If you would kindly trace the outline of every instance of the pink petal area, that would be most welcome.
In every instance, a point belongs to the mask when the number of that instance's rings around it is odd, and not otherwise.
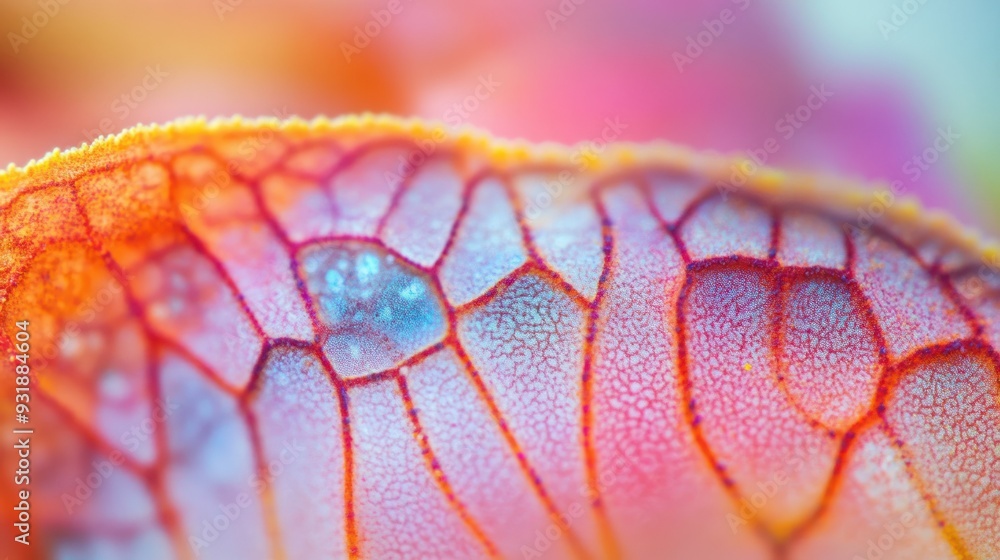
[[[734,255],[745,256],[760,259],[768,259],[771,245],[773,220],[770,212],[762,206],[731,194],[713,196],[697,205],[680,227],[681,237],[692,260],[697,260]]]
[[[160,517],[161,512],[148,479],[116,439],[96,447],[87,441],[88,428],[84,422],[66,416],[64,407],[45,398],[35,400],[31,410],[36,429],[30,439],[32,483],[43,477],[52,481],[31,486],[30,499],[32,519],[43,518],[54,538],[43,542],[49,554],[80,555],[96,558],[113,558],[146,557],[156,560],[171,558],[170,539]],[[32,529],[31,548],[38,547],[40,541],[34,539],[37,532]],[[140,432],[142,437],[151,439],[151,432]],[[11,439],[9,445],[19,444],[19,439]],[[3,456],[14,458],[17,451]],[[42,426],[45,430],[45,437],[40,437]]]
[[[63,528],[69,538],[53,547],[53,554],[59,558],[90,558],[113,559],[141,558],[152,560],[167,560],[171,558],[169,537],[159,525],[158,511],[143,481],[131,473],[111,470],[101,484],[97,493],[73,512],[68,525]],[[110,464],[109,457],[98,456],[93,459],[99,464]]]
[[[234,398],[208,383],[203,374],[178,357],[167,354],[160,364],[164,399],[168,407],[162,427],[167,433],[170,462],[167,477],[168,491],[182,513],[181,526],[190,550],[200,558],[213,559],[244,558],[248,560],[268,558],[269,542],[258,483],[261,473],[256,472],[253,446],[245,420]]]
[[[387,246],[394,249],[407,258],[425,267],[431,267],[438,261],[444,249],[462,204],[463,182],[451,163],[446,161],[434,160],[417,170],[411,181],[403,186],[404,190],[397,205],[387,217],[381,236]]]
[[[334,234],[372,237],[376,235],[379,222],[390,207],[394,193],[402,186],[392,175],[410,153],[400,147],[388,149],[378,149],[360,155],[332,179],[326,187],[332,198]]]
[[[440,270],[440,280],[446,296],[453,305],[460,305],[466,303],[481,295],[512,271],[525,262],[527,255],[513,206],[502,185],[497,179],[489,178],[474,187],[468,211],[459,227],[453,244],[445,257]]]
[[[529,273],[516,279],[502,290],[490,301],[459,318],[458,330],[459,338],[514,435],[562,514],[567,515],[581,499],[580,490],[586,487],[581,440],[580,386],[584,334],[583,312],[570,298],[537,274]],[[585,516],[574,515],[573,530],[582,536],[594,538],[596,534],[589,512]]]
[[[330,219],[337,211],[331,193],[322,187],[319,179],[278,172],[267,176],[261,180],[260,186],[261,194],[264,204],[292,242],[299,243],[331,235],[335,232],[335,221]]]
[[[467,507],[473,518],[479,520],[485,532],[499,547],[499,551],[504,557],[516,558],[522,556],[524,546],[534,547],[536,541],[554,522],[550,519],[485,404],[467,377],[460,361],[452,352],[442,351],[411,368],[406,375],[413,403],[435,455],[457,496]],[[564,542],[546,543],[547,558],[565,558]],[[586,512],[586,503],[581,495],[579,508]]]
[[[643,197],[632,187],[610,190],[602,199],[614,228],[614,268],[600,312],[594,349],[594,443],[596,450],[599,488],[619,544],[627,557],[653,557],[668,549],[672,558],[767,558],[766,544],[750,531],[734,532],[726,519],[735,509],[696,447],[681,408],[680,388],[677,383],[675,321],[676,299],[683,281],[683,263],[673,243],[644,205]],[[685,504],[680,511],[675,504]]]
[[[236,388],[243,388],[249,380],[252,369],[263,343],[235,296],[208,258],[188,247],[179,247],[160,255],[157,260],[144,263],[129,273],[135,276],[132,284],[138,299],[147,306],[147,319],[154,329],[187,348],[214,371],[228,384]]]
[[[559,171],[554,162],[521,168],[520,151],[448,151],[396,182],[400,138],[351,139],[351,153],[339,161],[300,145],[210,194],[213,169],[225,168],[208,145],[145,169],[152,176],[170,167],[167,211],[155,210],[156,193],[137,217],[92,204],[85,209],[99,227],[45,240],[43,255],[25,254],[26,268],[8,273],[6,320],[30,315],[41,350],[76,323],[80,335],[39,371],[39,469],[46,481],[70,481],[93,474],[93,461],[117,455],[126,459],[113,471],[136,483],[128,493],[108,481],[73,514],[64,514],[63,489],[47,483],[35,498],[39,524],[62,551],[72,542],[95,557],[156,557],[141,546],[172,547],[179,556],[195,543],[206,557],[427,557],[542,556],[577,557],[765,558],[831,552],[868,556],[866,546],[916,494],[939,536],[921,529],[898,539],[898,554],[937,554],[941,539],[956,557],[990,557],[997,513],[993,464],[998,408],[994,352],[985,342],[998,334],[994,293],[968,292],[968,264],[950,258],[944,268],[928,262],[948,247],[933,247],[918,228],[885,227],[847,236],[825,206],[740,192],[721,199],[708,182],[625,161],[578,173],[581,188],[552,193],[539,180]],[[140,188],[142,172],[88,185],[99,202],[117,187]],[[107,498],[123,501],[119,517],[82,514]],[[72,222],[75,210],[43,197],[18,210],[58,207]],[[415,214],[432,206],[445,208],[440,224]],[[136,450],[122,436],[149,423]],[[157,410],[180,398],[184,407],[157,421]],[[277,305],[294,295],[310,313]],[[82,311],[95,297],[103,307],[89,320]],[[882,429],[889,446],[862,438]],[[127,221],[120,237],[108,215]],[[829,533],[850,542],[820,541]]]
[[[391,383],[378,383],[357,388],[350,393],[350,411],[354,442],[354,467],[357,473],[354,496],[361,555],[367,558],[482,558],[486,556],[484,549],[464,524],[433,479],[415,437],[397,386]]]
[[[1000,369],[995,351],[971,344],[968,348],[946,347],[902,371],[903,377],[887,406],[886,418],[892,431],[910,454],[915,475],[941,516],[970,555],[977,558],[992,558],[998,550],[996,535],[1000,534],[1000,392]],[[962,473],[956,478],[948,473]]]
[[[271,477],[277,518],[288,558],[338,558],[347,556],[344,515],[344,462],[341,411],[336,392],[326,372],[315,356],[297,348],[278,347],[271,351],[263,367],[260,386],[255,396],[253,408],[261,436],[263,463],[281,474]]]
[[[147,380],[149,355],[150,351],[138,325],[131,320],[126,326],[114,334],[114,338],[107,342],[119,350],[113,353],[108,363],[104,364],[104,371],[96,385],[99,395],[96,399],[95,423],[98,431],[114,445],[120,445],[124,452],[141,463],[151,464],[155,457],[153,438],[129,436],[131,430],[147,425],[154,410],[161,407],[163,403],[151,403]]]
[[[521,203],[534,245],[543,261],[585,297],[592,300],[595,296],[604,258],[602,247],[603,243],[600,219],[592,205],[567,205],[558,203],[561,197],[579,196],[584,186],[576,184],[571,173],[565,170],[562,174],[544,175],[529,175],[517,178],[513,181],[521,199]]]
[[[284,337],[306,340],[312,338],[312,331],[305,305],[297,293],[289,255],[279,235],[264,218],[253,191],[256,186],[248,186],[230,178],[223,163],[200,154],[181,158],[177,190],[184,222],[196,242],[204,244],[204,251],[224,270],[240,295],[265,336]]]
[[[844,431],[871,409],[878,381],[884,367],[879,358],[880,346],[866,319],[865,309],[842,279],[834,275],[806,273],[785,275],[780,286],[779,347],[779,371],[791,402],[808,417],[833,430]]]
[[[855,272],[859,284],[870,301],[877,320],[884,332],[889,352],[892,357],[900,358],[921,347],[966,337],[972,334],[958,307],[947,297],[938,281],[924,267],[896,245],[881,236],[873,235],[855,238],[857,264]]]
[[[673,175],[657,173],[650,176],[647,181],[656,213],[661,219],[669,223],[675,223],[695,199],[709,191],[704,179],[696,176]]]
[[[724,475],[734,483],[743,498],[741,518],[750,522],[761,521],[777,535],[786,534],[819,505],[825,484],[831,474],[839,444],[825,429],[814,427],[792,405],[778,383],[772,340],[773,317],[771,307],[775,286],[770,272],[735,261],[723,261],[691,270],[682,305],[692,400],[698,426]]]
[[[329,141],[318,141],[298,148],[289,154],[283,164],[283,172],[311,178],[318,180],[325,176],[329,175],[342,160],[344,152],[337,144]]]
[[[781,220],[781,238],[777,254],[778,262],[786,266],[798,266],[802,267],[815,266],[842,269],[846,266],[846,244],[845,235],[832,220],[801,211],[790,210],[783,213]]]
[[[823,518],[791,549],[790,558],[794,560],[838,560],[852,558],[879,558],[883,560],[950,560],[956,557],[907,471],[903,458],[879,426],[872,426],[859,436],[844,467],[841,484]]]
[[[223,264],[253,315],[266,335],[272,338],[291,338],[301,340],[311,340],[313,335],[311,322],[303,301],[297,290],[288,253],[277,237],[262,223],[247,225],[236,225],[218,230],[214,236],[204,235],[209,249]]]

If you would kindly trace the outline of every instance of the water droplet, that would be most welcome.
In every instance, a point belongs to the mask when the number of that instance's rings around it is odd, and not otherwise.
[[[302,268],[309,295],[320,303],[318,318],[329,330],[321,344],[337,374],[344,377],[359,377],[394,368],[401,361],[442,340],[447,330],[446,310],[441,295],[427,273],[399,258],[383,247],[374,243],[359,241],[326,241],[307,246],[299,257],[299,262],[311,264]]]
[[[380,265],[378,258],[374,255],[370,253],[364,253],[358,257],[356,264],[356,272],[358,279],[361,283],[368,283],[379,273]]]
[[[125,376],[121,372],[114,370],[107,370],[101,378],[99,388],[103,396],[111,400],[116,401],[125,398],[128,394],[128,382]]]
[[[401,290],[399,295],[404,299],[411,301],[421,297],[426,293],[426,289],[423,283],[417,280],[415,280]]]

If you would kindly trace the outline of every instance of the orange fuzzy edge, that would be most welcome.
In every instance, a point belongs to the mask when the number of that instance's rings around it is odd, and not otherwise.
[[[575,154],[587,172],[606,175],[633,166],[650,166],[704,175],[711,182],[725,183],[734,171],[752,162],[742,154],[726,154],[710,151],[699,151],[662,141],[643,143],[615,142],[598,154],[584,144],[532,143],[522,139],[501,139],[475,127],[450,128],[439,122],[381,114],[366,113],[332,118],[322,117],[306,120],[296,117],[290,119],[233,117],[208,120],[203,117],[179,119],[163,125],[139,125],[112,136],[102,136],[91,143],[63,151],[55,149],[40,160],[33,160],[22,168],[11,164],[0,175],[0,205],[4,204],[24,188],[42,183],[71,181],[99,167],[126,163],[140,154],[145,155],[155,151],[167,154],[183,151],[185,145],[199,144],[198,139],[216,134],[253,132],[268,129],[293,137],[314,137],[328,134],[335,139],[353,135],[362,138],[380,135],[418,138],[443,137],[442,143],[480,157],[497,168],[536,164],[567,165]],[[843,210],[865,208],[878,201],[874,194],[890,189],[887,182],[869,182],[823,174],[792,171],[764,166],[748,176],[740,192]],[[884,219],[938,238],[974,259],[995,262],[1000,258],[1000,244],[963,225],[946,212],[926,209],[913,196],[904,196],[888,207]]]

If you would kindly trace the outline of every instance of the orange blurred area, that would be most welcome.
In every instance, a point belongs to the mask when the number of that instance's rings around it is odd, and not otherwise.
[[[749,21],[737,33],[759,37],[750,52],[742,49],[751,37],[718,45],[719,50],[681,81],[668,54],[672,39],[697,30],[702,9],[631,6],[628,11],[607,3],[518,2],[499,4],[399,0],[330,4],[319,2],[263,3],[231,0],[131,3],[109,0],[79,5],[71,0],[49,0],[59,11],[49,17],[36,1],[7,2],[0,10],[2,28],[18,30],[25,40],[5,52],[2,118],[7,122],[2,149],[7,159],[21,163],[56,146],[74,146],[100,133],[114,133],[133,124],[165,121],[184,115],[332,115],[364,111],[387,112],[477,124],[505,136],[526,136],[534,140],[574,141],[600,136],[606,119],[621,119],[626,139],[663,137],[710,146],[721,129],[735,132],[725,149],[739,147],[740,131],[766,125],[764,119],[795,98],[790,72],[772,72],[772,80],[759,80],[756,69],[791,67],[775,35],[758,32],[768,26],[766,10],[743,14]],[[47,23],[31,36],[34,21]],[[729,62],[738,49],[742,65]],[[738,98],[727,88],[739,88]]]
[[[685,0],[609,2],[590,0],[483,2],[388,0],[344,1],[153,0],[10,0],[0,5],[0,163],[23,164],[55,147],[68,148],[140,123],[166,122],[183,116],[317,116],[372,111],[442,120],[450,126],[473,124],[501,136],[566,142],[663,139],[697,148],[751,154],[776,140],[776,150],[766,150],[765,163],[826,171],[866,180],[907,180],[904,165],[932,145],[943,129],[957,128],[963,141],[907,189],[925,202],[962,216],[983,215],[966,194],[993,196],[997,168],[984,157],[997,118],[978,82],[955,81],[951,91],[934,77],[960,60],[956,76],[980,76],[994,61],[989,41],[973,28],[964,34],[967,49],[946,57],[962,24],[983,19],[986,3],[960,9],[930,3],[898,22],[893,2],[798,3],[774,0]],[[914,49],[928,41],[941,46],[931,54]],[[830,92],[817,101],[815,91]]]

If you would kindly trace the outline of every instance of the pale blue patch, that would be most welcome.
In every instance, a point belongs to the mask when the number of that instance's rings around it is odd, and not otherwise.
[[[419,280],[415,279],[399,293],[400,297],[408,301],[412,301],[424,296],[426,289],[425,285]]]
[[[364,253],[357,258],[356,267],[356,272],[358,281],[364,284],[373,280],[377,275],[380,269],[380,265],[378,257],[370,253]]]
[[[331,269],[326,272],[325,277],[328,288],[332,293],[336,293],[342,291],[344,287],[344,279],[342,275],[333,269]]]
[[[129,395],[130,389],[127,377],[121,371],[110,369],[104,372],[99,381],[99,388],[102,395],[109,400],[114,401],[118,401],[123,399]]]
[[[304,250],[301,260],[308,291],[317,304],[319,319],[330,331],[323,343],[324,349],[336,372],[343,377],[358,377],[393,368],[401,361],[442,339],[447,329],[445,308],[429,277],[422,271],[399,260],[376,244],[358,241],[320,243]]]

